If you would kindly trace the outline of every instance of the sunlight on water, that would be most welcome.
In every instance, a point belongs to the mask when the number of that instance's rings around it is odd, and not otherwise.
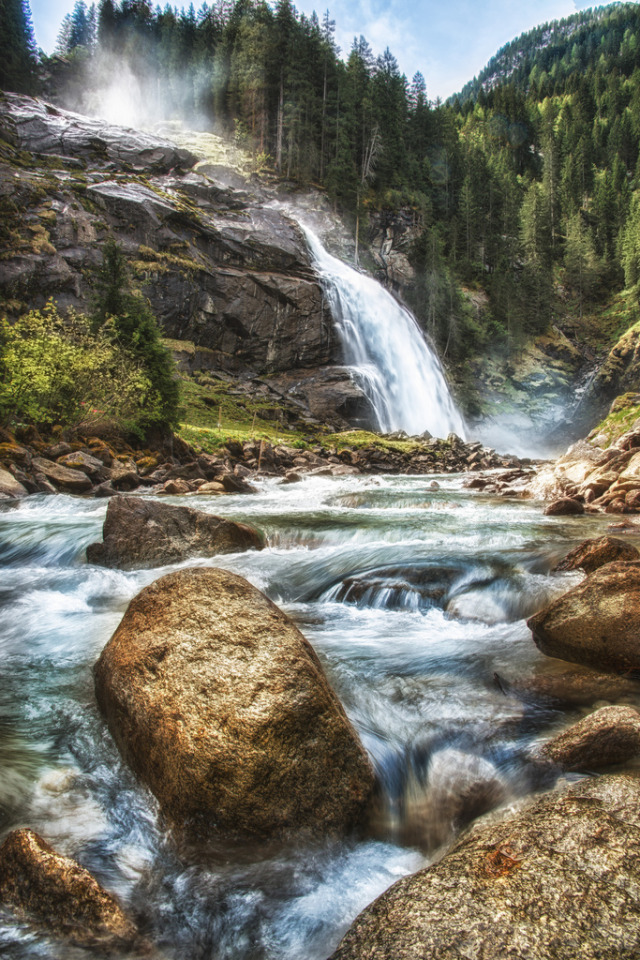
[[[294,486],[261,479],[254,497],[167,499],[258,525],[268,537],[267,549],[177,565],[218,565],[240,573],[282,605],[312,643],[375,765],[383,791],[369,836],[312,846],[212,850],[199,862],[177,850],[163,830],[155,800],[139,786],[122,761],[96,710],[91,668],[134,594],[176,566],[130,572],[101,569],[85,563],[84,548],[99,537],[107,503],[64,496],[30,498],[0,513],[1,602],[2,614],[0,693],[0,826],[31,825],[63,852],[76,856],[119,896],[141,922],[152,942],[152,959],[325,960],[358,912],[396,879],[424,865],[474,817],[539,786],[528,759],[528,748],[565,715],[566,705],[528,685],[534,677],[552,676],[557,667],[537,651],[523,618],[580,579],[580,574],[550,575],[552,563],[580,539],[603,531],[606,519],[576,518],[551,522],[534,503],[498,501],[463,489],[461,476],[441,476],[436,491],[424,477],[310,478]],[[47,942],[6,914],[0,918],[0,953],[13,959],[86,957],[90,954]]]

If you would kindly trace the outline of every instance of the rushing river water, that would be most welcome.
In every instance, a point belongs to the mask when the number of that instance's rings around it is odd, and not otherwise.
[[[359,911],[396,879],[428,863],[471,817],[541,787],[526,756],[534,742],[581,712],[537,691],[530,678],[551,677],[560,667],[537,651],[523,618],[579,579],[577,574],[550,575],[550,565],[579,540],[603,533],[608,518],[545,518],[538,503],[500,501],[462,489],[463,477],[447,476],[432,490],[433,477],[310,478],[295,486],[264,479],[257,496],[175,500],[259,525],[268,536],[268,550],[221,558],[219,564],[245,576],[288,612],[311,641],[374,762],[384,789],[384,806],[368,835],[310,846],[218,846],[206,851],[178,851],[160,828],[155,800],[139,785],[121,761],[95,705],[91,668],[131,599],[144,586],[171,568],[119,573],[87,565],[83,550],[100,537],[106,502],[61,496],[29,498],[0,512],[2,630],[0,644],[0,829],[30,825],[62,852],[75,856],[122,899],[153,943],[152,957],[180,960],[324,960]],[[0,914],[0,955],[12,958],[83,958],[89,953],[47,940],[5,913]]]

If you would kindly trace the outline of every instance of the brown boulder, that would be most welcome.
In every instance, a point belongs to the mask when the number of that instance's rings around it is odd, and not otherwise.
[[[555,500],[544,509],[544,514],[550,516],[558,516],[579,515],[584,513],[584,506],[582,502],[568,497]]]
[[[559,765],[568,770],[585,771],[616,764],[628,762],[640,753],[640,716],[634,708],[623,706],[605,706],[576,723],[544,745],[539,752],[540,758]]]
[[[617,561],[630,561],[640,559],[640,552],[634,547],[617,538],[606,536],[586,540],[568,554],[554,567],[554,571],[567,571],[581,569],[587,574],[610,562]]]
[[[94,543],[87,547],[87,558],[89,562],[122,569],[133,569],[174,563],[195,556],[207,557],[264,547],[264,538],[258,531],[249,526],[189,508],[135,497],[118,496],[110,500],[103,528],[103,543]]]
[[[0,496],[12,498],[18,498],[26,496],[28,492],[25,486],[18,481],[8,470],[0,467]]]
[[[0,900],[47,928],[48,932],[65,936],[79,945],[112,950],[129,946],[138,936],[135,925],[127,918],[114,898],[102,888],[92,875],[75,861],[56,852],[36,833],[26,828],[9,833],[0,850]]]
[[[32,458],[32,468],[36,473],[40,473],[56,487],[66,492],[73,493],[86,493],[93,487],[92,482],[86,474],[79,470],[71,469],[43,458]]]
[[[640,561],[609,563],[589,575],[583,582],[554,601],[527,621],[536,644],[545,655],[592,666],[600,669],[623,672],[640,669],[640,636],[638,630],[640,614]]]
[[[97,458],[81,451],[76,451],[58,457],[57,462],[61,466],[80,471],[91,477],[95,477],[100,475],[103,480],[106,476],[104,464]]]
[[[220,569],[195,568],[176,571],[148,586],[132,601],[116,633],[105,648],[95,668],[96,696],[120,751],[158,799],[168,820],[188,834],[264,838],[303,832],[319,835],[347,830],[357,825],[366,811],[374,783],[371,765],[335,694],[329,686],[315,652],[289,618],[264,595],[239,576]]]
[[[510,817],[476,826],[440,862],[394,884],[358,916],[330,960],[461,960],[468,957],[477,960],[635,960],[640,954],[640,902],[636,893],[640,879],[640,780],[627,776],[608,776],[581,781],[562,792],[548,793]]]

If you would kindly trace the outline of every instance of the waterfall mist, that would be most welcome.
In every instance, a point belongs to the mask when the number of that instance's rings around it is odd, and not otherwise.
[[[434,436],[443,437],[453,432],[464,438],[465,430],[463,419],[455,405],[438,359],[427,343],[413,315],[375,280],[359,272],[328,253],[316,235],[308,227],[302,226],[342,342],[345,361],[352,369],[354,377],[370,401],[377,420],[377,428],[385,433],[401,429],[414,436],[428,430]]]

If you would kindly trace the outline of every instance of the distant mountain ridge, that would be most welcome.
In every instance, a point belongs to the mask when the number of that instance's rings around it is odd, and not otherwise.
[[[497,85],[507,82],[514,84],[522,93],[528,93],[532,84],[550,84],[546,94],[559,93],[558,84],[564,84],[569,76],[576,71],[595,67],[599,58],[604,56],[612,69],[616,68],[628,76],[640,63],[640,47],[629,40],[640,28],[640,4],[621,2],[577,12],[569,17],[544,23],[522,34],[499,49],[480,73],[465,85],[459,93],[448,99],[450,103],[457,100],[462,104],[469,100],[476,101],[482,90],[485,94]]]

